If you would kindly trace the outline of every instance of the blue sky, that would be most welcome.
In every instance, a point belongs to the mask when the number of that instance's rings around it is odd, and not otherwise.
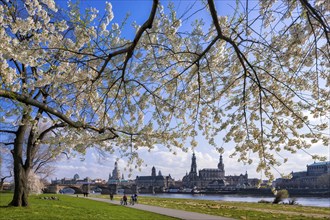
[[[124,170],[127,165],[125,158],[120,158],[119,155],[112,155],[100,156],[96,150],[90,149],[87,153],[83,162],[79,156],[68,159],[64,158],[58,162],[56,174],[51,179],[59,178],[72,177],[77,173],[82,178],[86,177],[107,179],[109,175],[113,170],[115,161],[119,158],[118,164],[121,171],[126,179],[131,173],[131,179],[141,175],[150,175],[152,166],[156,166],[156,171],[161,171],[163,175],[171,174],[176,180],[180,179],[190,170],[192,151],[186,153],[179,150],[176,155],[161,147],[156,147],[149,153],[146,148],[139,150],[140,157],[146,162],[141,168],[141,172],[137,170],[130,173]],[[122,32],[124,36],[131,39],[134,35],[133,29],[130,25],[132,21],[136,21],[138,24],[142,24],[147,18],[152,5],[152,0],[137,1],[133,0],[113,0],[111,1],[115,18],[112,22],[120,23],[128,12],[131,18],[128,20],[126,32]],[[230,158],[229,155],[234,152],[233,143],[228,143],[224,146],[221,140],[223,137],[217,137],[219,146],[223,145],[225,152],[223,156],[225,167],[226,175],[237,175],[248,172],[250,178],[264,178],[263,175],[255,171],[258,160],[256,155],[251,155],[251,158],[256,158],[255,163],[251,165],[247,165],[237,162],[237,158]],[[195,150],[197,161],[197,169],[210,168],[216,168],[219,160],[219,154],[204,140],[200,136],[199,141],[199,145]],[[314,162],[308,154],[298,151],[296,155],[285,154],[282,156],[289,157],[289,161],[278,169],[278,171],[287,174],[293,171],[301,171],[306,170],[306,165]],[[232,13],[232,7],[229,5],[234,5],[235,1],[228,1],[223,0],[219,1],[215,1],[218,12],[223,15]],[[94,7],[98,9],[101,14],[105,12],[105,1],[101,0],[90,1],[82,0],[80,4],[82,8]],[[328,147],[323,147],[319,145],[313,145],[309,152],[310,154],[317,153],[329,157],[330,152]],[[178,15],[191,4],[195,2],[187,0],[183,1],[174,1],[179,12]],[[203,17],[207,22],[210,17],[203,12],[192,15],[197,18]],[[67,1],[55,1],[64,7]],[[274,170],[275,177],[279,177],[279,174]],[[203,7],[197,4],[193,7],[198,8]],[[165,5],[170,1],[161,1]]]

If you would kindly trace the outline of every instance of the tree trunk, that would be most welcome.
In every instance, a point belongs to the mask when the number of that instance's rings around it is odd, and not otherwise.
[[[14,172],[15,186],[13,199],[9,205],[12,206],[28,206],[28,189],[27,185],[28,181],[28,171],[26,171],[22,165],[18,165],[17,167],[15,164]]]
[[[14,176],[15,186],[13,199],[10,203],[9,205],[12,206],[28,206],[28,176],[30,169],[29,167],[25,167],[23,161],[23,149],[25,134],[27,130],[28,126],[27,127],[28,121],[28,115],[24,113],[22,120],[22,125],[20,125],[16,133],[16,137],[14,143],[14,149],[11,151],[13,156],[14,162]]]
[[[4,180],[2,179],[1,178],[0,185],[0,191],[3,191]]]

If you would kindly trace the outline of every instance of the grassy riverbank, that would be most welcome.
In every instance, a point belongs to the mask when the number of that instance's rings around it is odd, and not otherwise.
[[[110,219],[119,220],[135,220],[139,219],[143,220],[148,219],[162,219],[160,220],[175,219],[169,217],[148,212],[133,209],[129,209],[123,206],[114,205],[103,202],[96,201],[64,195],[52,195],[48,194],[36,196],[30,196],[29,198],[30,206],[22,208],[20,207],[7,207],[8,203],[11,201],[13,194],[9,193],[0,193],[0,220],[15,220],[19,219],[30,220],[78,220],[112,220]],[[50,197],[53,196],[59,199],[57,200],[40,199],[43,197]]]
[[[232,202],[214,201],[193,200],[183,199],[168,199],[149,197],[140,197],[141,203],[149,205],[153,205],[170,208],[203,213],[212,215],[216,215],[238,219],[288,219],[292,220],[297,219],[329,219],[330,213],[330,208],[308,207],[302,206],[280,205],[257,203]]]
[[[258,219],[288,219],[292,220],[329,219],[330,213],[330,208],[314,207],[295,205],[272,204],[258,203],[236,202],[212,201],[200,200],[163,198],[139,196],[139,203],[149,205],[159,206],[169,208],[189,211],[221,216],[237,219],[251,219],[249,220]],[[101,195],[104,198],[109,198],[109,196]],[[118,195],[115,199],[119,199]]]
[[[57,219],[63,219],[102,220],[121,219],[125,220],[134,219],[172,219],[168,217],[134,209],[129,209],[123,206],[113,205],[107,203],[90,200],[64,195],[50,195],[48,194],[36,196],[30,196],[29,200],[31,205],[26,208],[6,207],[12,198],[12,194],[8,193],[0,193],[0,220],[22,219],[26,220]],[[188,199],[175,199],[151,197],[139,196],[139,203],[144,204],[196,212],[233,218],[236,219],[247,219],[251,220],[258,219],[291,219],[289,220],[329,219],[330,213],[330,208],[313,207],[285,205],[278,205],[259,203],[229,202],[217,201],[194,200]],[[51,197],[56,196],[59,200],[53,200],[41,199],[44,197]],[[109,199],[108,195],[93,196]],[[115,196],[115,200],[119,200],[120,196]]]

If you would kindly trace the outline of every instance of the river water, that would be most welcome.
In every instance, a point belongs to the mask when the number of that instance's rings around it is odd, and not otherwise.
[[[273,201],[274,197],[265,196],[265,197],[259,196],[255,196],[233,195],[221,195],[199,194],[185,194],[165,193],[159,193],[155,194],[139,194],[139,196],[151,196],[163,198],[180,198],[189,199],[204,200],[225,201],[246,202],[257,202],[261,200],[272,201]],[[295,197],[296,201],[299,205],[307,206],[326,207],[330,208],[330,198],[305,197]],[[286,199],[284,202],[288,202]]]

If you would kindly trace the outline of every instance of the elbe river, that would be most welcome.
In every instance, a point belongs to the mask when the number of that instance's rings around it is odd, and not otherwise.
[[[139,194],[139,196],[147,196],[165,198],[182,198],[186,199],[205,200],[222,201],[253,202],[257,202],[261,200],[272,201],[273,201],[274,197],[264,196],[266,197],[259,196],[227,195],[223,195],[215,194],[217,195],[203,194],[186,194],[164,193],[158,193],[156,194]],[[307,197],[306,197],[293,197],[299,205],[308,206],[326,207],[330,208],[330,198]],[[283,201],[288,203],[288,200]]]
[[[155,194],[139,194],[137,195],[142,197],[145,196],[165,198],[179,198],[188,199],[203,200],[222,201],[245,202],[257,202],[261,200],[264,200],[272,202],[274,198],[275,197],[265,196],[252,196],[232,194],[228,195],[214,194],[186,194],[166,193],[159,193]],[[293,197],[289,199],[295,198],[296,201],[299,205],[306,206],[327,207],[330,208],[330,198],[320,197]],[[75,190],[71,189],[66,189],[65,194],[73,194]],[[288,200],[284,200],[284,202],[288,202]],[[97,194],[101,194],[99,193],[94,193]]]

